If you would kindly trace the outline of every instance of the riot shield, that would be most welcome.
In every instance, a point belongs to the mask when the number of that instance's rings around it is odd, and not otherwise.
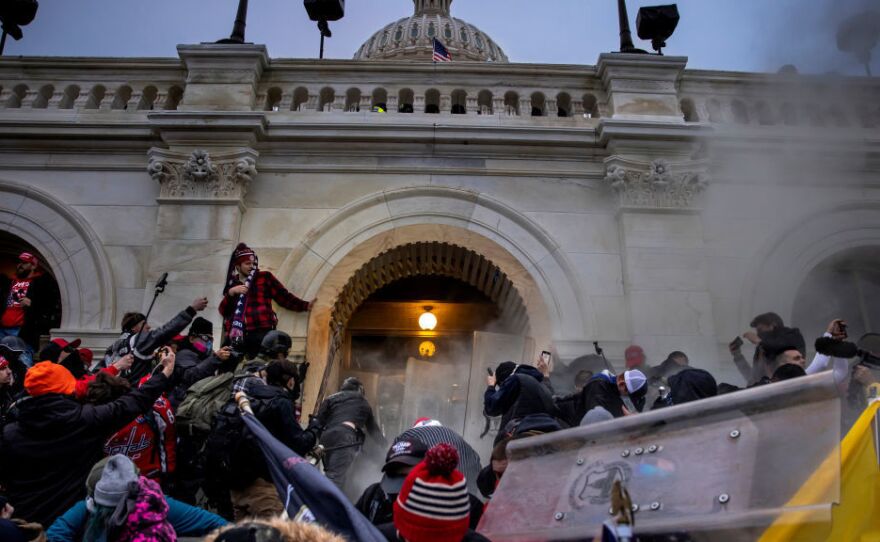
[[[830,522],[832,504],[839,501],[840,455],[840,400],[831,372],[781,382],[628,417],[511,442],[508,447],[509,464],[477,530],[495,542],[592,540],[609,516],[611,488],[615,480],[621,480],[632,496],[636,535],[679,534],[679,540],[755,540],[771,522]]]

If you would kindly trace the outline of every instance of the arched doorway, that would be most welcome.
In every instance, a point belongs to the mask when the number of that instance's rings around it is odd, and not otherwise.
[[[42,291],[38,293],[30,292],[24,295],[30,299],[38,299],[41,307],[40,313],[32,315],[29,319],[28,325],[24,326],[20,335],[35,351],[39,349],[48,337],[49,330],[60,326],[62,314],[61,300],[58,288],[58,284],[53,272],[44,255],[35,247],[23,239],[5,231],[0,230],[0,273],[10,279],[11,285],[16,281],[20,254],[26,252],[32,254],[39,260],[37,274],[45,276],[47,280],[40,280]],[[4,285],[0,299],[5,309],[16,294]]]
[[[347,376],[357,376],[363,381],[380,425],[388,436],[399,434],[420,417],[434,418],[464,435],[479,451],[489,454],[492,435],[485,432],[485,420],[482,414],[482,393],[485,388],[486,368],[508,359],[522,361],[534,355],[535,345],[531,339],[529,315],[517,289],[506,273],[486,257],[472,250],[447,242],[414,242],[388,249],[371,259],[353,274],[338,294],[329,319],[328,361],[321,376],[320,398],[338,388],[339,382]],[[436,327],[420,325],[420,316],[427,312],[435,317]]]
[[[842,318],[847,321],[849,335],[853,341],[870,332],[880,332],[880,246],[866,246],[843,250],[825,259],[810,272],[798,289],[793,308],[793,324],[810,336],[820,334],[831,319]]]

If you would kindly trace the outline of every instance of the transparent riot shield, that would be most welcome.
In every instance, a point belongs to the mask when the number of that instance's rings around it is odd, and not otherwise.
[[[636,535],[667,534],[687,535],[694,540],[757,540],[762,530],[773,522],[830,523],[832,504],[839,500],[840,456],[840,407],[838,393],[831,372],[782,382],[624,418],[511,442],[508,447],[509,464],[477,530],[495,542],[520,541],[592,540],[609,516],[611,489],[615,480],[621,480],[633,500]]]

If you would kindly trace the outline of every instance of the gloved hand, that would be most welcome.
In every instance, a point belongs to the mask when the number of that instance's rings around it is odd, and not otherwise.
[[[310,414],[308,426],[305,431],[313,433],[317,441],[320,436],[324,428],[323,427],[318,420],[316,416]]]

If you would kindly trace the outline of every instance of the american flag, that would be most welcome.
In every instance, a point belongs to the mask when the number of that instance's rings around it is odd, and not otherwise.
[[[449,52],[446,48],[438,39],[434,38],[433,41],[433,53],[432,60],[435,62],[449,62],[453,60]]]

